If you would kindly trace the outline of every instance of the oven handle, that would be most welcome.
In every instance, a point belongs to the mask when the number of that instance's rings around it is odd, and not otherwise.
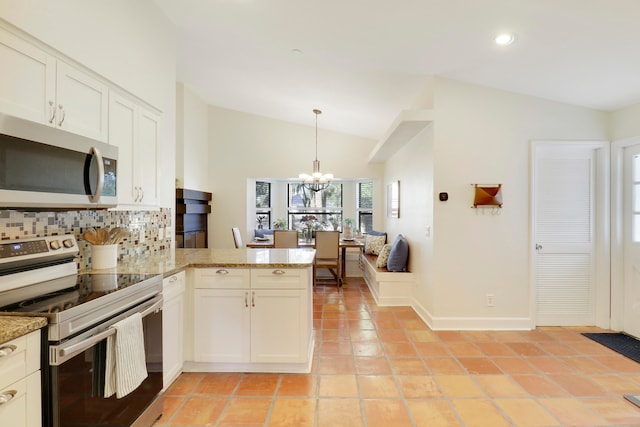
[[[59,356],[56,364],[59,364],[65,361],[69,357],[85,350],[107,337],[116,333],[116,329],[110,326],[109,328],[99,333],[77,343],[67,346],[69,347],[58,348],[58,352]],[[141,313],[141,317],[145,317],[148,315],[161,309],[164,301],[160,298],[157,302],[142,312]]]

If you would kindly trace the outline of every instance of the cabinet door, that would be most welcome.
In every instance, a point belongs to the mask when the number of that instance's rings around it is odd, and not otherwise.
[[[250,311],[249,290],[217,289],[194,289],[194,361],[199,362],[215,362],[246,363],[250,361]]]
[[[134,182],[134,154],[135,142],[137,131],[137,113],[134,103],[120,96],[113,92],[110,93],[109,117],[109,143],[118,147],[119,154],[117,168],[117,172],[118,204],[134,204],[138,195]]]
[[[0,78],[0,112],[40,123],[53,125],[54,122],[52,116],[55,112],[55,58],[5,30],[0,28],[0,62],[2,70],[2,78]]]
[[[163,384],[165,389],[175,380],[182,370],[183,362],[184,310],[185,274],[186,273],[182,272],[163,279],[163,296],[164,300],[163,309],[163,380]]]
[[[139,185],[141,189],[140,203],[147,205],[156,205],[158,200],[157,179],[157,168],[158,164],[157,157],[157,149],[159,130],[159,116],[141,108],[139,118],[139,137],[137,150],[136,165],[136,170],[139,174],[140,178]]]
[[[310,336],[307,296],[307,290],[251,290],[251,297],[252,306],[251,315],[251,361],[257,363],[301,363],[307,361],[307,353]]]
[[[107,86],[88,75],[61,61],[58,61],[56,75],[56,101],[58,109],[55,121],[57,126],[68,131],[105,142],[108,138],[108,90]]]

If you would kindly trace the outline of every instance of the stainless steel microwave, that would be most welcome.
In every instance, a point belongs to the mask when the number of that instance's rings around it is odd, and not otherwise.
[[[117,205],[117,163],[118,151],[117,147],[95,140],[65,131],[0,113],[0,208],[105,208]]]

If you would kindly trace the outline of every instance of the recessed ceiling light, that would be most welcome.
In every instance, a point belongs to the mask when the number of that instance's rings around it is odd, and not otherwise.
[[[506,46],[511,44],[514,40],[514,35],[510,33],[503,33],[498,35],[495,39],[495,43],[500,46]]]

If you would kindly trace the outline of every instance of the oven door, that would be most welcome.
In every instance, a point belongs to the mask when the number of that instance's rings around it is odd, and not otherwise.
[[[44,373],[43,396],[44,425],[56,427],[75,426],[120,426],[125,427],[142,425],[149,426],[161,415],[162,403],[159,397],[163,382],[162,365],[162,297],[158,296],[113,318],[97,327],[65,342],[49,346],[49,363]],[[117,399],[115,395],[108,398],[104,397],[106,349],[106,337],[111,334],[110,325],[137,312],[143,314],[143,325],[148,376],[137,389],[121,399]]]

